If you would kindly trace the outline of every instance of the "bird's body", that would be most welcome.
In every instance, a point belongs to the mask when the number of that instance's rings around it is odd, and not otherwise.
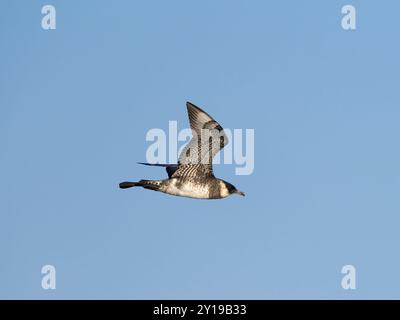
[[[215,178],[201,179],[203,178],[171,178],[162,183],[166,185],[165,192],[172,195],[195,198],[200,199],[216,199],[223,198],[229,195],[226,189],[222,180]]]
[[[142,163],[140,164],[155,166],[161,166],[166,168],[169,178],[162,180],[141,180],[137,182],[124,182],[120,183],[120,188],[124,189],[139,186],[143,188],[166,193],[171,195],[201,199],[219,199],[224,198],[232,194],[244,195],[244,193],[238,190],[231,184],[214,176],[212,168],[212,159],[228,142],[227,138],[222,128],[217,122],[201,109],[188,102],[187,105],[189,115],[189,119],[193,134],[193,138],[191,140],[181,153],[178,164],[154,164]]]

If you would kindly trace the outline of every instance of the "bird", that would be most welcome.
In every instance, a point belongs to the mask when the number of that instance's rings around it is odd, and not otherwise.
[[[142,187],[146,189],[162,192],[170,195],[200,199],[220,199],[225,198],[231,195],[238,195],[245,196],[245,194],[230,183],[214,176],[212,162],[213,157],[228,144],[228,138],[220,124],[216,121],[207,113],[192,103],[187,101],[186,105],[192,134],[192,138],[179,155],[177,164],[169,164],[149,163],[137,162],[141,165],[164,167],[168,175],[168,179],[158,180],[141,180],[137,182],[132,182],[126,181],[119,184],[120,189],[125,189],[133,187]]]

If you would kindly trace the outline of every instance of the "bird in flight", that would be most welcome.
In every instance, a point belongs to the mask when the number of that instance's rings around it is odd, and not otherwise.
[[[141,180],[137,182],[123,182],[119,184],[120,189],[125,189],[133,187],[142,187],[146,189],[163,192],[171,195],[201,199],[221,199],[233,194],[244,196],[245,194],[229,183],[221,179],[216,178],[213,173],[212,160],[216,154],[228,144],[228,139],[223,129],[213,118],[200,108],[189,102],[186,103],[193,137],[179,155],[178,164],[161,164],[139,163],[145,165],[165,167],[168,175],[168,179],[158,180]]]

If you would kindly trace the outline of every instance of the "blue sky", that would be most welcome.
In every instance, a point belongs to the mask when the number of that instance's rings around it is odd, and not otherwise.
[[[321,299],[400,298],[399,228],[400,223],[399,78],[399,1],[235,1],[229,0],[181,1],[20,1],[0,2],[0,298],[73,299],[217,299]],[[215,174],[246,192],[246,197],[232,197],[219,201],[203,201],[174,197],[141,189],[120,190],[117,186],[122,180],[156,179],[165,177],[163,169],[138,166],[135,161],[145,161],[147,131],[152,128],[168,129],[168,121],[176,120],[180,129],[187,127],[186,100],[202,107],[226,127],[255,129],[255,170],[251,176],[236,176],[234,165],[218,165]],[[357,30],[345,32],[341,26],[341,7],[347,4],[355,5],[357,12]],[[357,272],[357,290],[346,291],[341,288],[341,267],[348,264],[355,265]],[[41,7],[48,3],[57,9],[57,30],[44,31],[41,27]],[[40,269],[47,264],[55,265],[57,273],[57,290],[42,290]]]

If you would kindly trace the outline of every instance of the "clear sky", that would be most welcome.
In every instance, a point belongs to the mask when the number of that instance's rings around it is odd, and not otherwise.
[[[208,0],[128,1],[70,0],[28,1],[2,0],[0,8],[0,298],[75,299],[97,298],[126,299],[230,299],[329,298],[338,299],[371,298],[400,298],[400,196],[400,117],[399,78],[400,70],[399,1],[322,1]],[[237,176],[234,165],[218,165],[215,174],[246,192],[246,197],[233,197],[216,201],[203,201],[169,196],[138,188],[120,191],[118,183],[124,180],[165,178],[163,169],[137,165],[135,161],[145,161],[147,131],[152,128],[168,129],[168,121],[176,120],[180,130],[188,126],[185,103],[187,99],[202,107],[226,127],[255,129],[255,169],[253,175]],[[57,9],[57,29],[45,31],[41,27],[41,7],[48,3]],[[356,30],[346,31],[341,28],[341,7],[347,4],[353,4],[357,11]],[[56,290],[44,290],[41,286],[41,267],[48,264],[56,266]],[[356,290],[343,290],[341,268],[348,263],[356,267]]]

